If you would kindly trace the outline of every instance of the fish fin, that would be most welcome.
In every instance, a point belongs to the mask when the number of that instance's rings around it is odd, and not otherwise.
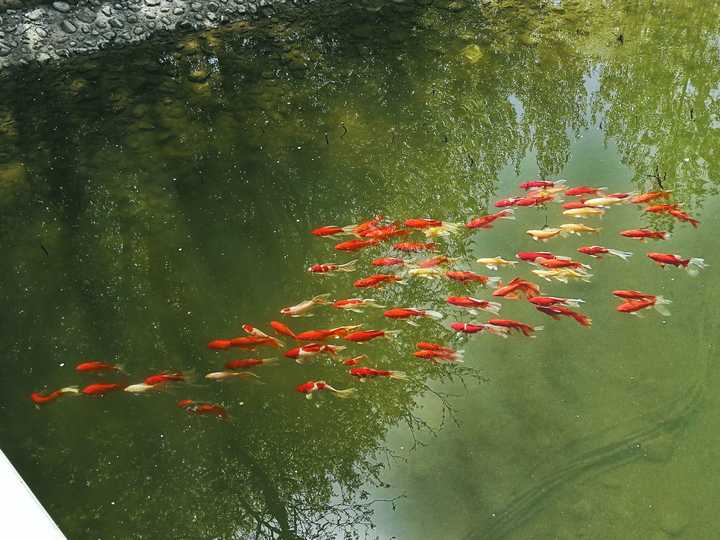
[[[363,311],[358,309],[352,308],[347,308],[347,311],[351,311],[350,312],[362,314],[363,312]]]
[[[471,315],[475,316],[479,315],[479,312],[475,309],[469,309],[468,311]]]
[[[426,315],[435,320],[439,320],[443,318],[445,316],[440,312],[432,310],[425,310],[425,315]]]
[[[356,390],[355,388],[341,389],[336,389],[332,387],[328,386],[327,388],[332,392],[335,397],[343,399],[351,398],[355,394]]]
[[[311,299],[312,302],[316,304],[322,305],[330,303],[328,299],[330,295],[330,293],[325,293],[317,295]]]
[[[366,299],[364,304],[370,307],[385,309],[387,307],[386,306],[378,304],[374,299]]]
[[[574,307],[580,307],[580,303],[585,303],[585,301],[581,299],[567,299],[565,303],[569,306]]]
[[[405,372],[401,371],[393,371],[389,376],[389,378],[398,380],[402,380],[404,381],[408,380],[408,377]]]
[[[654,305],[655,310],[662,315],[666,317],[672,316],[669,310],[666,306],[666,304],[661,304],[657,303],[657,299],[656,298],[656,302]]]
[[[419,325],[418,323],[409,319],[408,319],[404,322],[409,325],[411,326],[418,327]]]
[[[309,393],[305,395],[305,398],[308,400],[312,400],[313,398],[313,394],[311,393]]]
[[[542,331],[544,330],[544,326],[540,325],[541,326],[536,326],[532,329],[537,332],[538,331]]]
[[[501,278],[499,277],[489,277],[487,281],[487,285],[496,288],[500,286],[501,286]]]
[[[357,268],[356,264],[357,266],[358,259],[354,259],[346,263],[339,265],[337,269],[340,271],[347,272],[354,272]]]
[[[672,303],[672,301],[663,297],[664,296],[656,296],[655,302],[656,304],[667,305]]]
[[[627,259],[633,255],[633,253],[631,252],[623,251],[612,249],[608,249],[608,253],[609,253],[618,257],[624,260],[629,260]]]
[[[487,306],[484,310],[493,314],[498,314],[502,306],[502,304],[497,302],[489,302]]]

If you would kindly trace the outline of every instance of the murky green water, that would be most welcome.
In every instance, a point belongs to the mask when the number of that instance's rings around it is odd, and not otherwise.
[[[311,11],[306,21],[279,20],[256,27],[241,24],[203,35],[172,36],[133,48],[51,66],[19,68],[0,81],[0,351],[0,445],[69,538],[376,538],[540,539],[715,538],[717,529],[717,434],[720,424],[714,363],[720,294],[717,284],[720,70],[720,4],[713,2],[511,2],[378,4]],[[412,380],[355,382],[332,360],[259,368],[262,384],[246,381],[178,387],[156,395],[66,399],[38,409],[28,400],[29,392],[97,380],[73,373],[74,363],[87,358],[121,361],[132,376],[105,378],[131,383],[164,369],[195,370],[200,377],[235,355],[206,350],[209,339],[238,335],[245,321],[265,328],[280,308],[325,291],[339,298],[354,294],[348,275],[322,281],[302,271],[311,263],[333,260],[332,245],[306,233],[316,225],[353,223],[379,213],[397,218],[432,216],[456,222],[482,213],[495,199],[515,193],[515,184],[541,175],[623,191],[655,188],[657,176],[702,223],[698,232],[624,207],[610,210],[594,243],[637,252],[630,261],[595,260],[592,284],[542,285],[549,294],[583,298],[594,323],[590,331],[565,320],[555,322],[520,302],[504,302],[504,315],[546,326],[537,339],[454,339],[446,324],[468,317],[444,305],[446,295],[464,290],[456,284],[426,282],[381,290],[375,297],[389,305],[438,307],[448,315],[441,324],[423,320],[418,328],[366,316],[326,311],[292,324],[301,329],[367,321],[367,327],[402,327],[402,339],[351,348],[371,355],[371,366],[405,370]],[[554,207],[519,211],[519,220],[445,242],[447,252],[472,259],[539,247],[522,234],[528,228],[567,221]],[[674,269],[660,270],[643,257],[647,246],[616,237],[617,230],[647,224],[674,230],[666,251],[705,257],[712,266],[696,279]],[[647,289],[673,299],[672,316],[628,317],[616,313],[608,291],[617,288]],[[412,358],[413,343],[422,339],[451,342],[466,350],[464,366],[433,366]],[[294,385],[318,378],[360,389],[355,400],[303,399]],[[174,405],[181,397],[223,403],[233,416],[230,424],[186,415]],[[561,239],[546,245],[553,251],[570,255],[586,239]],[[362,253],[363,262],[384,251]]]

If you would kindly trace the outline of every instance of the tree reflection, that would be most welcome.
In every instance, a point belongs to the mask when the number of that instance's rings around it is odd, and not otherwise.
[[[18,366],[28,366],[27,380],[69,382],[53,360],[88,353],[121,357],[132,371],[215,366],[219,358],[199,352],[208,337],[236,331],[240,322],[273,319],[280,305],[314,295],[318,286],[299,274],[303,259],[327,256],[327,247],[301,240],[312,224],[355,222],[381,210],[391,216],[425,215],[429,207],[451,220],[486,208],[502,168],[534,151],[540,175],[558,174],[568,161],[572,135],[588,127],[587,104],[634,172],[638,188],[649,188],[657,179],[694,205],[715,188],[707,181],[718,176],[715,139],[718,80],[717,19],[682,2],[648,6],[611,3],[550,9],[539,0],[508,8],[505,2],[485,2],[482,8],[409,7],[384,2],[355,4],[323,3],[300,21],[278,20],[254,26],[244,23],[202,34],[168,38],[53,66],[16,68],[0,85],[0,236],[4,249],[0,271],[16,280],[16,287],[1,290],[4,304],[23,307],[4,324],[0,340],[10,359],[0,367],[0,398],[9,411],[25,410],[27,387],[17,388]],[[439,426],[428,422],[416,405],[432,381],[479,378],[478,372],[415,365],[410,384],[366,384],[358,401],[309,404],[290,391],[309,371],[265,373],[266,386],[196,388],[197,398],[226,402],[235,418],[229,425],[185,417],[173,407],[174,395],[157,401],[108,399],[93,408],[80,401],[0,427],[5,448],[70,536],[201,538],[357,538],[373,526],[368,486],[382,486],[383,468],[395,455],[382,441],[391,427],[405,424],[415,445],[452,418],[452,398],[436,393],[443,415]],[[448,294],[452,286],[430,282],[408,293],[390,290],[379,293],[388,303],[423,304]],[[374,365],[391,368],[408,353],[407,345],[386,345]],[[407,341],[448,338],[443,328],[423,332],[407,330]],[[600,51],[599,89],[590,95],[586,85]],[[339,378],[337,366],[320,364],[311,377]],[[606,16],[622,27],[623,45],[603,26]],[[471,248],[463,239],[450,241],[455,254],[464,255]],[[338,296],[349,293],[347,287],[337,282],[322,285]]]

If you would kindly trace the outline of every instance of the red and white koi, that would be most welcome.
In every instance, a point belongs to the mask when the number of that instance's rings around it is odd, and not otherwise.
[[[393,308],[384,312],[385,317],[393,319],[404,319],[409,324],[417,325],[410,318],[429,318],[435,320],[439,320],[443,318],[443,314],[437,311],[431,310],[426,310],[414,308]]]
[[[346,326],[342,326],[330,329],[320,330],[311,330],[299,333],[295,335],[295,339],[299,341],[309,341],[313,342],[322,341],[331,337],[339,338],[358,328],[363,325],[350,325]]]
[[[343,336],[343,340],[359,343],[367,342],[377,338],[383,337],[387,339],[392,339],[401,333],[399,330],[367,330],[354,332]]]
[[[334,355],[341,351],[346,349],[346,347],[319,343],[312,343],[288,350],[284,354],[285,357],[295,359],[298,364],[306,363],[308,359],[319,354]]]
[[[565,180],[552,181],[538,180],[532,180],[519,184],[520,188],[527,191],[531,189],[546,188],[561,187],[565,182]]]
[[[77,395],[81,392],[77,386],[69,386],[47,393],[33,392],[30,396],[31,400],[37,405],[42,405],[55,400],[65,395]]]
[[[510,330],[501,326],[496,326],[488,324],[476,324],[456,322],[450,325],[451,329],[459,333],[473,334],[482,332],[506,338]]]
[[[251,372],[247,371],[221,371],[217,372],[212,372],[205,375],[205,379],[216,380],[223,380],[231,378],[239,378],[243,379],[252,378],[260,379],[257,375]]]
[[[518,252],[515,257],[523,261],[530,262],[534,262],[536,259],[541,257],[546,258],[556,258],[555,255],[549,252]]]
[[[595,245],[590,246],[583,246],[577,249],[577,252],[596,258],[602,258],[602,255],[612,255],[620,258],[626,260],[634,254],[632,252],[622,251]]]
[[[249,324],[243,324],[242,327],[245,332],[250,335],[261,340],[269,340],[270,344],[276,348],[284,346],[284,343],[280,340],[276,338],[265,333],[259,329]]]
[[[541,306],[546,307],[558,305],[561,305],[573,307],[580,307],[580,304],[584,303],[584,300],[580,299],[575,299],[558,297],[546,296],[536,296],[527,300],[537,307]]]
[[[220,419],[225,420],[229,419],[229,416],[225,408],[217,404],[207,403],[208,402],[199,403],[188,399],[178,401],[178,406],[190,414],[215,416]]]
[[[343,365],[350,366],[358,365],[359,363],[368,358],[368,355],[363,354],[357,356],[345,359],[342,362]]]
[[[337,389],[328,384],[324,381],[309,381],[301,384],[296,387],[296,391],[305,395],[306,399],[312,399],[314,392],[328,391],[338,398],[350,398],[355,392],[355,388],[341,389]]]
[[[339,272],[352,272],[356,271],[357,259],[355,259],[343,264],[329,263],[325,263],[313,264],[308,268],[308,272],[320,275],[327,275]]]
[[[243,359],[235,359],[227,361],[224,366],[225,368],[230,370],[241,369],[245,369],[259,366],[276,364],[277,360],[276,358],[247,358]]]

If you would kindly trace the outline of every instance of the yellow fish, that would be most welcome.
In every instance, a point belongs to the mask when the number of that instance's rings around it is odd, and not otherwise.
[[[560,228],[545,228],[547,229],[533,230],[527,230],[526,233],[531,236],[535,240],[544,242],[562,233],[564,231]]]
[[[574,223],[568,224],[563,224],[559,227],[562,232],[570,234],[592,233],[599,233],[602,228],[595,228],[587,226],[582,224]]]
[[[510,261],[506,260],[499,256],[492,258],[479,258],[476,262],[485,266],[489,269],[493,270],[497,270],[501,266],[511,266],[519,263],[516,261]]]
[[[414,268],[409,270],[408,274],[412,276],[421,277],[427,279],[436,279],[444,276],[444,271],[436,267],[431,267],[429,268]]]
[[[584,206],[589,207],[606,207],[617,204],[621,204],[627,202],[627,199],[620,198],[614,197],[599,197],[584,201]]]
[[[586,207],[582,207],[580,208],[575,208],[562,211],[564,215],[572,216],[583,219],[590,217],[602,217],[605,212],[602,208]]]
[[[532,270],[532,273],[548,281],[554,279],[563,283],[567,283],[570,278],[577,279],[587,282],[589,282],[592,275],[582,270],[567,268],[560,268],[558,269],[549,269],[551,270],[536,269]]]
[[[427,227],[423,229],[423,231],[427,238],[435,238],[441,236],[446,236],[457,233],[460,228],[460,225],[456,223],[444,223],[439,226]]]

